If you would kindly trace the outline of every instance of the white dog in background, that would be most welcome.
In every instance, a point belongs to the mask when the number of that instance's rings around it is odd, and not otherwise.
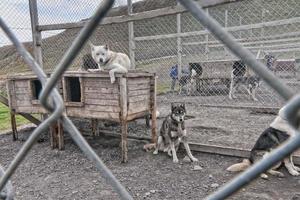
[[[110,50],[109,49],[108,45],[100,46],[96,46],[89,42],[89,44],[91,48],[91,53],[92,57],[97,64],[98,65],[98,69],[88,69],[88,71],[93,72],[105,70],[109,70],[110,80],[111,78],[111,83],[115,83],[115,73],[127,73],[131,66],[130,60],[128,56],[126,54],[122,53],[114,52]]]

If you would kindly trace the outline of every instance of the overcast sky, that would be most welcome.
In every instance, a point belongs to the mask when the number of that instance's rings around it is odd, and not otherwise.
[[[72,22],[78,21],[82,19],[90,17],[93,12],[96,8],[101,0],[38,0],[39,22],[40,24],[44,24]],[[30,18],[29,11],[28,0],[0,0],[0,15],[8,25],[10,27],[11,27],[21,41],[31,41],[31,35]],[[0,46],[11,44],[4,34],[2,30],[0,30]],[[42,37],[48,37],[58,33],[56,30],[51,32],[44,32]],[[121,5],[125,5],[127,2],[127,0],[116,0],[116,6]]]

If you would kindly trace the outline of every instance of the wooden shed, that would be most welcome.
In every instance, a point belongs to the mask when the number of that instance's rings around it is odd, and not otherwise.
[[[96,119],[104,119],[121,123],[122,145],[122,161],[127,162],[127,123],[132,120],[143,117],[150,113],[152,114],[152,139],[156,142],[156,85],[155,74],[151,73],[134,70],[125,75],[119,74],[116,75],[116,82],[112,85],[108,72],[102,72],[93,73],[84,71],[74,71],[65,73],[57,87],[63,97],[65,104],[65,112],[67,116]],[[39,103],[38,96],[42,88],[40,83],[34,75],[22,74],[19,74],[8,77],[7,83],[10,108],[17,113],[46,113],[44,108]]]

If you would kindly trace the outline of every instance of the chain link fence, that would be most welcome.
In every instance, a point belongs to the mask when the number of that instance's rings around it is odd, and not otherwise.
[[[133,38],[129,37],[129,29],[128,22],[107,24],[98,27],[90,40],[97,45],[108,44],[112,50],[130,55],[129,41],[132,39],[134,44],[134,60],[136,68],[156,72],[158,76],[158,93],[166,95],[166,98],[178,96],[184,100],[195,99],[202,105],[218,106],[251,107],[280,107],[283,102],[281,98],[261,80],[254,96],[259,101],[254,101],[243,86],[235,89],[236,99],[229,99],[232,65],[237,58],[228,51],[224,44],[219,42],[196,20],[187,12],[182,13],[135,21],[133,23]],[[256,55],[258,59],[266,63],[268,62],[267,56],[273,56],[275,60],[270,67],[273,73],[284,81],[296,91],[299,85],[298,80],[299,35],[299,17],[297,11],[300,5],[296,0],[280,1],[270,1],[255,0],[251,1],[241,1],[207,8],[206,11],[233,35],[237,41]],[[97,4],[91,0],[87,3],[57,1],[45,2],[38,2],[39,20],[40,25],[53,25],[63,23],[74,23],[87,20]],[[47,71],[51,71],[61,58],[63,52],[69,47],[79,31],[80,27],[76,28],[42,31],[43,66]],[[2,57],[0,64],[2,74],[25,71],[29,70],[11,47],[1,50],[10,56],[5,57],[3,52]],[[171,0],[158,2],[150,1],[133,1],[133,14],[155,10],[176,5],[176,1]],[[110,17],[127,15],[126,1],[116,1],[115,6],[109,14]],[[90,48],[86,46],[72,65],[71,70],[78,70],[82,64],[82,57],[90,52]],[[191,80],[189,66],[193,63],[199,63],[202,69],[199,74]],[[20,38],[24,37],[30,40],[31,34],[31,28],[28,24],[26,27],[11,27],[15,28],[26,28]],[[29,14],[28,6],[22,5],[22,13],[26,13],[28,22]],[[174,66],[178,67],[176,76],[170,74]],[[20,21],[20,13],[13,21]],[[32,50],[31,44],[25,44],[31,52]],[[249,76],[254,75],[251,71]]]
[[[97,27],[90,39],[95,45],[108,44],[113,51],[122,52],[131,56],[137,69],[156,72],[157,76],[157,89],[162,103],[168,104],[171,98],[186,102],[196,102],[198,106],[237,107],[279,108],[283,105],[284,99],[268,85],[260,79],[257,85],[252,85],[248,82],[240,82],[241,87],[237,87],[235,93],[236,98],[230,99],[229,95],[234,79],[232,73],[234,62],[241,59],[231,53],[227,46],[218,40],[188,12],[180,12],[139,20],[133,20],[132,25],[125,20],[117,23],[109,23]],[[300,48],[298,48],[300,37],[299,27],[300,23],[299,9],[300,3],[296,0],[252,0],[250,1],[238,1],[205,8],[205,11],[230,33],[233,35],[234,39],[255,55],[257,60],[264,62],[271,73],[290,87],[295,92],[299,92],[299,64]],[[91,16],[99,2],[87,1],[81,2],[57,0],[59,1],[38,1],[39,23],[43,28],[41,45],[43,60],[43,67],[46,72],[52,72],[63,57],[64,52],[71,47],[82,26],[77,26],[73,24],[87,21]],[[22,42],[31,54],[33,51],[28,2],[21,2],[12,1],[0,3],[4,19]],[[0,62],[0,91],[2,96],[6,97],[5,76],[9,74],[31,71],[17,53],[15,47],[10,46],[10,40],[0,38]],[[142,12],[149,12],[177,5],[176,1],[171,0],[161,1],[148,0],[142,1],[133,1],[133,15],[137,15]],[[109,18],[126,15],[128,11],[125,1],[116,1],[113,9],[108,14]],[[83,56],[91,52],[87,44],[82,49],[68,70],[79,70],[82,65]],[[278,160],[274,159],[270,162],[264,162],[264,166],[258,171],[253,170],[252,178]],[[248,65],[242,77],[248,78],[256,75]],[[255,99],[249,95],[249,85],[256,88]],[[290,146],[285,152],[281,149],[277,154],[283,156],[295,148]],[[66,23],[71,28],[53,28],[56,24]],[[12,12],[16,12],[15,18],[10,17]],[[47,29],[47,25],[53,25],[52,28]]]

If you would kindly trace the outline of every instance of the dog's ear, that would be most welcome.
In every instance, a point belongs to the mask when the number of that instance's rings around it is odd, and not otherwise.
[[[180,106],[182,108],[185,110],[186,110],[185,107],[185,103],[181,103]]]
[[[94,46],[91,41],[88,41],[88,43],[92,51],[94,51]]]
[[[109,49],[109,45],[107,44],[105,44],[104,47],[107,51]]]
[[[171,103],[171,111],[173,112],[176,107],[175,103]]]

